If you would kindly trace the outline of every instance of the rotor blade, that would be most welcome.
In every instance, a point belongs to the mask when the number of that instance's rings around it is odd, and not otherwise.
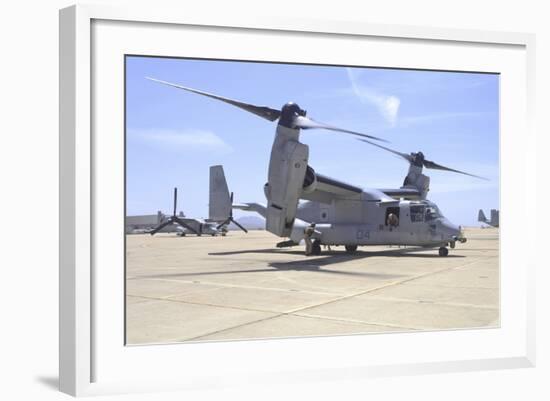
[[[232,222],[242,230],[246,233],[248,233],[248,230],[242,226],[242,225],[232,218],[231,217],[231,222]]]
[[[428,160],[424,160],[423,166],[427,168],[454,172],[470,176],[488,181],[487,178],[471,174],[461,171],[449,168]],[[364,139],[357,139],[360,141],[367,143],[385,150],[397,155],[401,157],[410,162],[412,162],[412,158],[411,155],[393,150],[389,148],[383,146]]]
[[[487,178],[475,175],[465,172],[454,169],[440,165],[434,162],[428,160],[424,160],[424,167],[431,169],[441,170],[445,171],[449,171],[469,176],[484,180],[489,181]]]
[[[231,221],[231,217],[227,219],[220,224],[216,227],[218,230],[225,225],[229,224]]]
[[[250,104],[227,98],[191,88],[179,85],[165,81],[149,77],[145,77],[146,79],[170,86],[188,91],[197,94],[201,95],[227,103],[237,107],[261,117],[270,121],[275,121],[280,117],[281,111],[265,106],[258,106]]]
[[[155,234],[162,229],[167,226],[171,224],[172,224],[172,220],[170,219],[162,223],[151,231],[150,230],[150,235],[154,235]]]
[[[177,212],[177,187],[175,187],[174,190],[174,201],[173,216],[176,216]]]
[[[174,216],[173,219],[173,221],[177,222],[178,224],[192,232],[198,235],[199,234],[194,228],[187,224],[176,216]]]
[[[339,132],[345,133],[372,139],[384,142],[389,142],[386,140],[370,135],[349,130],[318,122],[307,117],[301,116],[297,116],[294,120],[294,126],[298,128],[305,129],[324,129]]]
[[[383,146],[367,140],[363,139],[356,139],[358,140],[367,143],[385,150],[390,152],[403,158],[409,162],[412,162],[412,159],[410,155],[405,153],[399,152]]]

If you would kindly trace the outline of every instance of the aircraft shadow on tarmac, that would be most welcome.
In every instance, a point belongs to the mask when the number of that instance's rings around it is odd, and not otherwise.
[[[440,257],[439,255],[423,254],[414,253],[425,251],[425,249],[419,248],[402,248],[400,249],[384,251],[363,252],[359,251],[350,255],[341,251],[323,251],[324,257],[320,257],[308,258],[304,260],[298,260],[286,262],[270,262],[268,266],[281,270],[301,270],[316,271],[328,273],[336,273],[344,275],[371,276],[381,278],[398,278],[402,275],[382,274],[377,274],[365,272],[359,272],[339,271],[322,269],[323,266],[354,260],[365,259],[375,256],[412,257],[420,257],[425,258]],[[452,257],[464,257],[460,255],[452,255]]]
[[[341,261],[380,256],[401,257],[435,258],[441,258],[434,249],[432,254],[420,253],[419,252],[433,251],[431,249],[415,247],[416,248],[397,248],[380,251],[360,251],[350,254],[343,251],[335,250],[323,250],[321,257],[315,257],[315,260],[335,256],[341,256]],[[211,256],[225,256],[243,254],[260,254],[264,253],[273,254],[280,254],[299,255],[303,256],[303,251],[299,249],[294,250],[286,249],[267,248],[265,249],[256,249],[235,251],[217,252],[207,253]],[[450,254],[445,258],[463,258],[463,255]]]
[[[387,273],[359,272],[340,270],[327,269],[325,266],[349,260],[364,259],[366,256],[358,254],[350,255],[333,254],[323,258],[310,259],[287,262],[273,262],[269,263],[269,266],[278,270],[279,271],[303,271],[325,273],[350,276],[356,276],[383,279],[392,279],[404,277],[404,275],[391,274]]]
[[[324,259],[318,259],[316,263],[312,260],[306,263],[299,261],[283,263],[270,263],[268,268],[254,269],[246,269],[223,271],[207,271],[180,273],[160,274],[141,276],[136,276],[128,279],[130,280],[139,279],[149,279],[193,277],[215,275],[221,275],[245,273],[258,273],[284,271],[295,271],[314,272],[353,276],[357,276],[384,279],[390,279],[404,277],[402,275],[378,273],[356,272],[337,270],[323,268],[321,267],[330,263],[318,263]]]
[[[206,271],[179,273],[161,274],[133,277],[132,279],[180,277],[219,275],[242,273],[254,273],[284,271],[304,271],[326,273],[342,275],[367,277],[389,279],[403,277],[402,275],[380,273],[358,272],[328,269],[323,267],[334,264],[353,260],[364,259],[375,256],[411,257],[432,258],[441,258],[436,254],[421,254],[415,253],[426,251],[426,249],[420,248],[401,248],[393,250],[365,252],[360,251],[350,254],[340,251],[324,251],[322,256],[308,258],[286,262],[268,262],[268,268],[250,269],[246,269],[223,271]],[[221,256],[256,253],[285,254],[299,255],[303,257],[303,252],[299,250],[288,250],[270,249],[263,249],[209,253],[209,255]],[[450,255],[445,258],[462,258],[462,255]]]

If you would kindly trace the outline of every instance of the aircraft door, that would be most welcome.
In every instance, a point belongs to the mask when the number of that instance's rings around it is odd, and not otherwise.
[[[429,240],[429,227],[426,221],[426,206],[422,204],[409,204],[409,215],[408,219],[409,228],[408,230],[411,234],[411,238],[417,243],[421,243]]]
[[[401,203],[399,209],[400,209],[399,230],[402,232],[406,233],[408,236],[413,231],[413,227],[411,219],[411,213],[409,204],[403,203]]]
[[[401,207],[399,206],[392,206],[386,208],[385,215],[384,223],[387,229],[393,230],[398,229],[401,223]]]

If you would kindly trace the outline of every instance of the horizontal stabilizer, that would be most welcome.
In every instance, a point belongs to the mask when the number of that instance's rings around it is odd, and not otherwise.
[[[244,203],[240,204],[234,204],[232,205],[233,209],[248,211],[252,211],[257,213],[261,215],[261,216],[265,218],[267,213],[267,209],[266,206],[258,203]]]

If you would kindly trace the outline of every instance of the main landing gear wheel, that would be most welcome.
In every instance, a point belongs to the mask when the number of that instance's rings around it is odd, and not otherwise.
[[[347,253],[355,253],[357,250],[357,245],[346,245],[345,248]]]
[[[439,250],[439,256],[448,256],[448,249],[445,247],[440,247]]]
[[[312,255],[320,255],[321,253],[321,243],[319,240],[315,240],[312,245]]]

